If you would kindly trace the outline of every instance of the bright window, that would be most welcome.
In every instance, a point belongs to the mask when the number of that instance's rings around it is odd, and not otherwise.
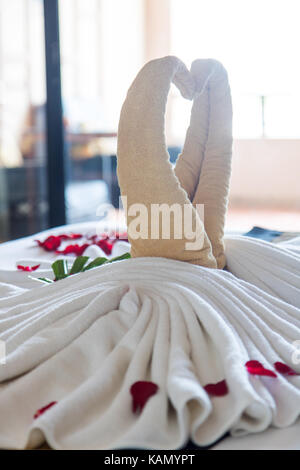
[[[213,57],[221,61],[228,70],[232,89],[234,109],[234,136],[240,138],[255,138],[263,136],[274,138],[300,138],[300,124],[298,114],[300,99],[299,89],[300,79],[300,68],[299,53],[300,35],[299,22],[300,4],[299,0],[252,0],[247,2],[238,0],[171,0],[171,52],[180,57],[189,65],[197,57]],[[178,116],[176,117],[174,135],[185,126],[178,123]],[[186,123],[186,117],[182,112],[182,124]],[[180,115],[175,106],[175,113]]]

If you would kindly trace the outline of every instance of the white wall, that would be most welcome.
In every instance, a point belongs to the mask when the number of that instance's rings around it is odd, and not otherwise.
[[[269,207],[279,207],[293,209],[300,209],[300,139],[291,140],[267,139],[245,139],[241,140],[235,140],[233,152],[233,162],[231,186],[231,204],[236,204]]]

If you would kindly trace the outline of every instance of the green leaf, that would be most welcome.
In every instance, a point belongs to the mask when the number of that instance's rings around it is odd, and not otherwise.
[[[71,276],[71,274],[75,274],[83,271],[83,268],[87,261],[88,261],[89,257],[85,256],[78,256],[75,260],[69,273]]]
[[[86,266],[83,268],[83,272],[84,271],[100,266],[104,264],[108,261],[107,258],[101,257],[97,257],[99,258],[96,258]]]
[[[37,278],[30,276],[28,276],[32,279],[43,283],[49,284],[54,282],[54,281],[48,278]]]
[[[129,252],[127,253],[126,253],[117,257],[113,258],[109,260],[107,260],[107,263],[111,263],[115,261],[118,261],[131,258],[131,256]]]
[[[66,278],[70,275],[89,270],[105,264],[111,263],[115,261],[119,261],[131,258],[130,253],[126,253],[122,255],[111,259],[103,257],[99,257],[95,259],[86,265],[88,261],[89,257],[85,256],[78,256],[75,260],[70,270],[68,270],[68,265],[66,260],[57,260],[52,264],[52,268],[56,281]],[[45,283],[50,283],[55,282],[50,279],[46,278],[33,278]]]
[[[56,260],[52,265],[52,269],[54,273],[55,277],[55,280],[59,280],[63,279],[68,276],[68,270],[67,261],[65,260]]]

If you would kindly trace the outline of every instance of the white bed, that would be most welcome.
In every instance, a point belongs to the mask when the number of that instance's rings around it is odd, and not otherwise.
[[[34,241],[36,238],[45,239],[48,234],[52,234],[66,232],[73,232],[86,233],[95,229],[95,223],[90,222],[60,227],[43,232],[32,237],[28,237],[6,243],[0,244],[0,282],[9,282],[9,272],[15,272],[16,268],[16,263],[27,259],[48,260],[46,261],[58,259],[56,254],[48,253],[37,247]],[[262,449],[275,449],[300,450],[300,419],[296,423],[288,428],[280,429],[270,428],[265,432],[237,438],[231,437],[227,437],[222,440],[216,445],[211,448],[215,450]]]

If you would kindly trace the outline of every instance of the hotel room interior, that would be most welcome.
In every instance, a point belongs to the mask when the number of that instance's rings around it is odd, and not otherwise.
[[[0,281],[8,284],[15,272],[27,279],[30,274],[27,260],[38,258],[53,262],[62,257],[54,250],[42,251],[43,240],[59,234],[78,235],[78,240],[63,240],[60,249],[74,243],[81,246],[80,234],[90,241],[95,234],[95,227],[118,224],[126,231],[124,212],[120,203],[120,191],[117,175],[117,134],[120,112],[128,89],[140,69],[150,60],[171,55],[178,57],[189,67],[196,58],[214,58],[221,62],[228,72],[233,104],[233,139],[232,170],[225,236],[247,236],[275,244],[288,242],[300,236],[300,99],[299,20],[300,6],[298,0],[10,0],[0,0],[0,273]],[[202,447],[216,450],[261,449],[300,450],[300,422],[296,420],[282,430],[275,426],[240,437],[224,433],[221,440]],[[168,100],[165,121],[166,142],[171,164],[175,163],[182,149],[193,102],[183,99],[172,83]],[[75,444],[68,438],[59,445],[46,436],[45,442],[32,438],[29,447],[50,448],[81,448],[80,442]],[[61,255],[93,255],[90,245],[89,250],[61,251]],[[101,247],[106,255],[114,254],[105,243]],[[190,443],[194,453],[202,448]],[[0,387],[0,421],[1,417],[1,391]]]

